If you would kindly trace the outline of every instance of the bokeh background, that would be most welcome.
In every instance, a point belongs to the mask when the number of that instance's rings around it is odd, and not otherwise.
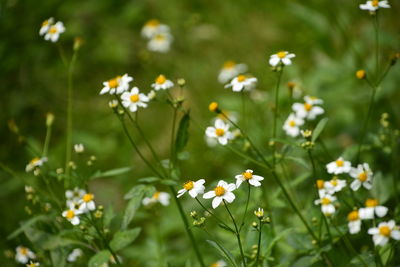
[[[204,127],[208,126],[213,115],[206,110],[209,101],[216,100],[228,110],[241,112],[241,96],[223,88],[217,81],[218,71],[226,60],[233,60],[247,64],[250,72],[259,79],[257,90],[247,102],[248,131],[261,147],[267,148],[271,129],[273,93],[276,77],[267,64],[269,55],[283,49],[297,54],[293,65],[285,71],[282,83],[282,123],[289,112],[289,92],[285,84],[291,81],[308,94],[315,95],[325,100],[326,115],[330,120],[324,134],[324,139],[334,155],[338,156],[355,142],[359,136],[371,91],[367,85],[355,79],[354,72],[361,67],[373,71],[374,31],[372,20],[367,12],[359,10],[360,1],[298,1],[292,0],[270,1],[153,0],[133,1],[59,1],[1,0],[0,5],[0,74],[1,78],[0,117],[0,161],[20,178],[13,177],[3,168],[0,172],[0,237],[0,250],[12,249],[25,240],[22,236],[14,240],[6,240],[6,236],[16,228],[20,221],[29,218],[25,211],[24,185],[30,182],[24,172],[25,164],[33,157],[7,128],[7,121],[13,119],[25,137],[41,147],[45,134],[45,116],[48,111],[54,113],[55,119],[49,157],[54,168],[63,166],[66,121],[67,71],[59,56],[58,44],[70,58],[74,37],[82,38],[83,44],[79,52],[74,75],[73,143],[84,143],[88,155],[96,155],[95,167],[104,170],[133,165],[133,171],[120,176],[95,180],[90,185],[98,202],[122,212],[126,202],[122,196],[142,177],[152,176],[132,150],[108,104],[108,97],[98,95],[103,82],[119,74],[127,73],[134,77],[134,84],[147,93],[157,74],[162,73],[176,82],[179,77],[186,80],[185,94],[192,117],[187,158],[182,164],[182,182],[190,178],[205,178],[210,182],[221,178],[228,179],[246,168],[241,160],[222,147],[209,148],[204,141]],[[127,258],[132,258],[132,266],[162,266],[161,262],[168,262],[173,266],[181,266],[186,258],[196,261],[188,250],[188,243],[174,205],[166,208],[140,212],[133,224],[144,227],[142,234],[130,251],[126,252]],[[139,114],[142,127],[163,158],[168,158],[172,111],[165,105],[156,102]],[[390,122],[398,127],[400,118],[399,91],[400,75],[396,65],[378,91],[377,100],[370,125],[370,133],[377,132],[381,112],[390,112]],[[391,1],[392,8],[381,12],[380,31],[382,67],[387,63],[391,54],[399,51],[400,1]],[[174,39],[170,53],[162,54],[146,51],[146,41],[140,35],[141,28],[146,21],[154,18],[170,26]],[[47,42],[38,34],[41,23],[50,16],[65,23],[66,30],[57,44]],[[215,251],[204,242],[205,237],[200,237],[201,248],[209,262],[220,259]],[[277,214],[282,215],[281,221],[291,221],[284,203],[277,203]],[[297,192],[300,203],[311,203],[306,193]],[[297,189],[311,190],[311,181],[305,181]],[[6,260],[1,252],[0,261],[3,266],[15,264],[10,260]],[[378,169],[386,164],[385,154],[375,165]],[[194,206],[194,202],[186,201],[185,208],[188,213]],[[298,175],[305,170],[296,165],[292,170]],[[266,182],[271,182],[271,191],[275,191],[276,185],[267,177]],[[295,246],[289,242],[286,247]]]

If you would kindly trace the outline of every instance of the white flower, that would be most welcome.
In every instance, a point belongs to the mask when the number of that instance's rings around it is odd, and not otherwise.
[[[218,77],[218,81],[223,84],[227,83],[228,82],[238,75],[247,71],[247,66],[244,64],[237,64],[236,62],[232,61],[226,61],[220,71]]]
[[[269,64],[274,67],[281,63],[284,65],[291,65],[292,61],[290,60],[295,57],[295,54],[287,52],[288,51],[281,51],[277,53],[270,56]]]
[[[16,261],[22,264],[26,264],[29,260],[30,259],[35,259],[36,257],[36,256],[30,249],[23,246],[19,246],[16,248],[16,252],[15,259]]]
[[[361,186],[361,185],[365,188],[369,190],[373,187],[371,182],[373,174],[369,167],[370,166],[366,163],[362,164],[359,164],[356,169],[352,167],[349,173],[351,177],[355,179],[351,184],[350,186],[352,190],[357,191]]]
[[[53,25],[50,26],[45,34],[44,38],[45,40],[49,40],[53,42],[55,42],[58,40],[61,33],[65,32],[65,28],[62,22],[59,21]]]
[[[82,144],[75,144],[74,147],[74,151],[78,154],[83,153],[85,149],[84,145]]]
[[[365,4],[361,4],[359,5],[360,9],[365,10],[367,10],[371,12],[375,12],[376,11],[380,8],[390,8],[388,1],[384,0],[383,1],[375,0],[369,0],[371,1],[367,1]]]
[[[314,103],[318,103],[317,101],[309,99],[311,98],[307,96],[303,99],[305,99],[305,103],[295,103],[292,105],[292,109],[296,114],[297,117],[301,118],[305,118],[309,120],[313,120],[319,115],[324,113],[324,110],[320,107],[315,105]],[[309,100],[311,101],[306,101]]]
[[[316,182],[316,186],[318,190],[318,193],[319,197],[323,197],[326,193],[325,185],[325,181],[321,179],[318,179]]]
[[[44,21],[43,22],[40,29],[39,33],[41,36],[48,32],[49,29],[54,22],[54,20],[51,16],[50,18]]]
[[[387,214],[388,210],[388,208],[384,206],[379,205],[379,203],[377,199],[367,199],[365,203],[366,208],[360,208],[359,210],[359,214],[360,218],[364,220],[368,219],[372,219],[375,217],[375,213],[378,217],[383,217]]]
[[[78,225],[80,222],[79,215],[82,214],[82,211],[76,208],[74,205],[70,204],[69,209],[62,212],[62,216],[64,217],[74,225]]]
[[[157,91],[151,90],[148,94],[147,96],[149,100],[150,101],[156,98],[157,93],[155,92]]]
[[[259,207],[258,209],[254,211],[255,216],[259,218],[260,219],[262,219],[264,215],[264,211],[263,209]]]
[[[357,210],[353,210],[348,214],[347,218],[349,222],[348,225],[350,234],[355,234],[359,232],[360,232],[361,228],[361,221],[359,216],[359,212]]]
[[[151,198],[147,197],[146,197],[142,200],[142,204],[146,206],[157,203],[158,202],[162,204],[164,206],[168,206],[169,204],[170,195],[168,193],[164,192],[157,192],[159,191],[155,192]]]
[[[152,37],[148,43],[147,48],[149,49],[148,50],[156,52],[165,53],[169,51],[173,38],[171,34],[167,33],[158,33]]]
[[[179,190],[178,193],[177,197],[179,198],[180,197],[187,192],[189,193],[189,194],[192,198],[196,198],[198,194],[203,194],[204,192],[205,187],[204,186],[205,180],[203,179],[201,179],[195,182],[191,181],[189,181],[185,182],[183,185],[183,189]]]
[[[150,86],[156,90],[156,91],[161,90],[165,90],[170,88],[174,86],[174,83],[166,78],[164,75],[160,75],[155,79],[155,83],[154,83]]]
[[[87,212],[95,210],[96,208],[94,200],[94,195],[90,193],[86,193],[81,199],[79,203],[80,204],[79,209],[79,210],[83,212]]]
[[[335,211],[335,206],[332,204],[335,200],[336,202],[336,197],[328,194],[324,194],[326,195],[320,196],[320,199],[314,201],[316,202],[313,202],[317,205],[320,204],[321,206],[322,213],[327,216],[328,216],[332,215]]]
[[[294,115],[296,114],[291,113],[284,123],[283,128],[285,131],[287,135],[294,137],[298,136],[300,134],[300,130],[299,126],[301,126],[304,124],[304,120],[303,119],[296,116]]]
[[[128,76],[128,74],[124,74],[123,76],[118,76],[105,82],[103,82],[103,86],[104,86],[100,92],[100,96],[106,93],[108,93],[111,95],[115,94],[120,94],[128,90],[129,88],[129,83],[134,80],[133,79],[132,77]]]
[[[217,139],[221,145],[225,145],[229,142],[227,141],[233,139],[233,135],[232,134],[229,130],[229,124],[225,124],[221,119],[217,119],[215,122],[215,127],[209,126],[211,127],[207,127],[206,132],[206,134],[208,137]]]
[[[208,192],[203,195],[203,198],[206,199],[214,198],[212,202],[212,206],[214,209],[218,207],[221,203],[224,199],[225,200],[229,203],[233,202],[235,198],[235,195],[231,192],[236,189],[236,187],[234,183],[229,184],[222,180],[220,180],[214,190]]]
[[[250,185],[257,187],[261,186],[260,180],[261,181],[265,178],[258,175],[253,175],[253,170],[247,169],[249,170],[247,170],[241,174],[235,176],[236,180],[236,188],[240,188],[239,187],[244,181],[248,181]]]
[[[257,81],[257,78],[253,77],[248,77],[244,75],[241,74],[234,78],[226,85],[225,84],[225,88],[232,87],[232,90],[235,92],[239,92],[243,90],[249,90],[253,88]]]
[[[323,104],[323,100],[321,99],[319,99],[314,96],[304,96],[304,100],[305,102],[310,104],[313,105],[318,105]]]
[[[210,265],[210,267],[226,267],[227,265],[225,261],[221,260],[220,260],[216,262],[215,262]]]
[[[328,173],[338,175],[336,174],[347,173],[351,170],[351,164],[349,161],[345,161],[342,157],[339,157],[338,159],[334,161],[329,163],[326,165],[327,171]]]
[[[346,180],[340,180],[335,177],[329,181],[325,181],[324,186],[324,187],[328,193],[329,194],[333,194],[342,190],[346,185]]]
[[[66,199],[67,197],[67,202],[68,204],[68,201],[72,201],[79,202],[83,197],[86,193],[86,191],[77,187],[76,187],[72,190],[67,190],[65,193]],[[66,205],[70,206],[69,205],[69,204]]]
[[[152,37],[158,33],[169,32],[169,28],[167,25],[161,24],[158,20],[154,19],[147,21],[145,25],[143,27],[141,33],[142,36],[148,39],[152,38]]]
[[[388,242],[390,237],[396,240],[400,240],[400,234],[399,227],[395,225],[395,220],[391,220],[387,222],[383,222],[379,223],[378,227],[368,229],[368,234],[373,235],[373,239],[375,246],[383,246]]]
[[[25,172],[30,172],[35,169],[42,166],[47,160],[47,157],[41,157],[43,158],[35,157],[28,163],[25,170],[27,171]]]
[[[122,105],[127,108],[132,112],[136,112],[138,109],[138,107],[146,108],[147,106],[147,102],[149,101],[148,97],[144,94],[143,93],[139,93],[139,88],[135,87],[129,92],[125,92],[121,95]]]
[[[28,267],[37,267],[41,265],[39,264],[41,263],[37,262],[30,261],[30,263],[25,265]]]
[[[76,248],[74,249],[73,249],[71,253],[67,256],[67,261],[70,262],[74,262],[78,259],[77,258],[81,257],[83,253],[81,249],[80,248]]]

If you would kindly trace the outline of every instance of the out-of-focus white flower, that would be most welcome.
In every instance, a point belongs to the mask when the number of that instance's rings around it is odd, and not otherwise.
[[[335,177],[329,181],[326,181],[324,185],[324,187],[328,193],[329,194],[333,194],[342,190],[346,185],[346,180],[342,180],[337,178],[338,177]]]
[[[288,51],[281,51],[277,53],[270,56],[269,64],[274,67],[281,63],[281,64],[286,65],[291,65],[292,61],[290,60],[295,57],[295,54],[287,52]]]
[[[18,246],[16,249],[15,260],[20,263],[22,264],[26,264],[31,259],[35,259],[36,257],[36,256],[30,249],[23,246]]]
[[[325,195],[319,197],[321,198],[317,200],[316,199],[314,203],[317,205],[319,205],[320,203],[322,212],[325,216],[331,216],[335,211],[335,207],[333,204],[334,201],[336,201],[336,197],[329,194],[325,194]]]
[[[373,219],[375,218],[375,214],[379,217],[383,217],[387,214],[388,210],[388,208],[384,206],[380,205],[377,199],[367,199],[365,202],[365,208],[360,208],[359,210],[359,214],[360,218],[364,220],[369,219]]]
[[[238,75],[247,71],[247,65],[245,64],[237,64],[236,62],[232,61],[226,61],[223,65],[219,73],[218,77],[218,81],[223,84],[224,84],[230,81],[235,77]]]
[[[142,204],[146,206],[157,203],[158,202],[162,204],[164,206],[169,206],[170,196],[169,194],[165,192],[162,192],[156,191],[151,198],[147,197],[146,197],[142,200]]]
[[[108,102],[109,107],[113,109],[117,107],[118,105],[118,101],[114,99],[110,101],[109,100],[109,104]]]
[[[369,191],[372,187],[372,181],[373,173],[370,169],[368,163],[358,164],[357,168],[352,167],[349,173],[351,177],[355,179],[351,184],[350,186],[352,190],[357,191],[361,186],[361,185]]]
[[[169,51],[170,49],[171,44],[173,40],[173,39],[172,35],[167,32],[163,33],[158,33],[153,36],[149,41],[147,46],[148,50],[155,52],[165,53]]]
[[[294,115],[296,114],[291,113],[284,123],[283,128],[285,131],[287,135],[294,137],[298,136],[300,132],[300,128],[298,128],[304,124],[304,120],[303,119],[296,116]]]
[[[94,200],[94,194],[88,193],[81,198],[80,203],[79,210],[81,210],[83,212],[87,212],[92,211],[96,209],[96,206]]]
[[[157,91],[160,90],[165,90],[170,88],[174,86],[174,83],[166,78],[165,76],[161,74],[156,78],[154,83],[150,86],[153,88]]]
[[[83,254],[82,250],[80,248],[76,248],[71,251],[71,252],[67,257],[67,261],[70,262],[75,262],[77,259],[78,258],[82,256]]]
[[[210,265],[210,267],[226,267],[227,265],[225,261],[221,260],[220,260],[216,262],[215,262]]]
[[[147,96],[149,100],[150,101],[156,98],[157,93],[155,92],[157,91],[151,90],[148,94]]]
[[[80,143],[81,144],[75,144],[74,147],[75,152],[79,154],[84,152],[85,150],[85,149],[84,145]]]
[[[104,95],[102,94],[108,93],[112,95],[116,93],[116,94],[120,94],[128,90],[129,88],[129,83],[134,80],[133,79],[132,77],[128,76],[128,74],[124,74],[123,76],[118,76],[105,82],[103,82],[103,86],[104,86],[100,92],[100,95]]]
[[[69,207],[69,209],[62,212],[62,216],[66,218],[69,222],[74,225],[78,225],[80,222],[80,220],[79,215],[83,213],[81,210],[78,209],[77,210],[75,206],[71,204]]]
[[[360,9],[365,10],[367,10],[371,12],[375,12],[376,11],[380,8],[390,8],[388,1],[384,0],[383,1],[375,0],[370,0],[365,3],[366,4],[361,4],[359,5]]]
[[[325,185],[325,181],[321,179],[318,179],[316,182],[316,186],[318,190],[318,194],[320,198],[321,197],[325,195],[326,193]]]
[[[249,184],[254,186],[257,187],[261,186],[260,180],[261,182],[264,178],[264,177],[257,175],[253,175],[253,170],[249,169],[247,170],[241,174],[235,176],[236,180],[236,188],[239,188],[243,181],[248,181]]]
[[[225,122],[231,121],[235,123],[239,122],[238,121],[238,114],[236,112],[232,111],[230,111],[222,110],[221,113],[218,114],[216,118],[213,119],[213,122],[214,124],[216,119],[220,119],[224,121]]]
[[[147,21],[143,27],[141,33],[142,36],[148,39],[152,38],[154,36],[158,33],[162,33],[169,32],[169,28],[167,25],[163,24],[161,24],[159,20],[155,19],[150,19],[152,20]]]
[[[35,169],[40,167],[47,161],[47,157],[41,157],[43,158],[35,157],[28,163],[25,170],[27,171],[25,172],[30,172]]]
[[[257,78],[253,77],[249,77],[245,75],[241,74],[231,80],[226,86],[225,84],[225,88],[232,87],[232,91],[237,92],[239,92],[243,90],[249,90],[253,88],[257,81]]]
[[[229,140],[233,139],[233,135],[232,134],[229,130],[229,124],[225,124],[221,119],[217,119],[215,122],[215,127],[209,126],[206,130],[206,134],[208,137],[217,139],[220,144],[225,145],[227,144]]]
[[[139,88],[135,87],[129,92],[125,92],[121,95],[122,105],[127,108],[132,112],[136,112],[138,109],[138,107],[146,108],[149,101],[148,97],[144,94],[139,92]]]
[[[349,161],[345,161],[342,157],[339,157],[338,159],[334,161],[329,163],[326,165],[327,171],[328,173],[337,175],[342,173],[346,173],[350,172],[351,168],[351,164]]]
[[[65,32],[65,28],[63,23],[59,21],[59,22],[56,23],[52,25],[50,25],[44,36],[45,41],[46,40],[50,40],[51,42],[55,42],[58,40],[61,33]]]
[[[317,104],[319,99],[311,100],[311,97],[307,96],[303,99],[305,99],[305,103],[295,103],[292,105],[292,109],[296,114],[296,116],[300,118],[304,118],[309,120],[313,120],[319,115],[324,113],[324,112],[323,108],[314,105]]]
[[[359,212],[356,210],[354,210],[350,212],[347,217],[348,221],[349,221],[348,224],[350,234],[355,234],[359,232],[360,232],[361,226],[361,221],[359,216]]]
[[[66,190],[65,195],[67,199],[67,204],[68,203],[68,201],[74,201],[79,202],[83,197],[86,193],[86,191],[77,187],[76,187],[72,190]],[[70,206],[69,205],[69,204],[66,205]]]
[[[203,179],[201,179],[195,182],[191,181],[188,181],[183,184],[183,189],[179,190],[178,193],[177,197],[179,198],[180,197],[187,192],[189,193],[189,194],[192,198],[196,198],[198,194],[203,194],[204,192],[205,187],[204,186],[205,180]]]
[[[390,238],[397,240],[400,240],[400,234],[399,227],[395,225],[395,220],[391,220],[387,222],[383,222],[379,223],[378,227],[371,228],[368,230],[368,234],[373,235],[373,239],[375,246],[383,246],[388,242]]]
[[[42,23],[39,33],[41,36],[45,34],[49,29],[54,22],[54,18],[50,17],[50,18],[42,22]]]
[[[37,262],[30,261],[30,263],[25,265],[28,267],[37,267],[41,265],[39,264],[41,263]]]
[[[214,190],[208,192],[203,195],[203,198],[206,199],[214,198],[212,202],[212,206],[214,209],[218,207],[224,199],[226,202],[231,203],[235,200],[235,195],[231,192],[236,189],[236,187],[234,183],[229,184],[222,180],[220,180]]]

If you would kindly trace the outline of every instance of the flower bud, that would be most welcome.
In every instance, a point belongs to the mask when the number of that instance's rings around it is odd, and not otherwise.
[[[212,112],[220,113],[219,106],[217,102],[211,102],[209,105],[209,110]]]
[[[361,80],[361,79],[365,79],[366,78],[366,74],[365,70],[361,69],[356,72],[356,77]]]
[[[53,124],[54,120],[55,117],[53,113],[50,112],[46,114],[46,126],[49,127]]]

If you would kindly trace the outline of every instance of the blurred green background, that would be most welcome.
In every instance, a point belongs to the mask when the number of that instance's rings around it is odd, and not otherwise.
[[[269,55],[283,49],[295,53],[294,64],[285,70],[282,85],[282,103],[287,103],[281,110],[281,124],[290,111],[286,82],[293,81],[304,91],[325,100],[326,116],[331,119],[323,136],[336,157],[357,140],[366,113],[370,90],[365,84],[355,79],[354,73],[358,68],[373,69],[374,31],[371,17],[364,11],[359,10],[360,1],[321,1],[317,0],[303,1],[250,1],[246,0],[224,1],[198,0],[185,1],[173,0],[114,1],[108,0],[63,1],[1,0],[0,5],[0,56],[1,93],[0,134],[1,139],[0,162],[19,174],[20,179],[13,178],[5,170],[0,171],[0,208],[2,219],[0,226],[0,250],[14,249],[24,238],[8,241],[4,238],[14,230],[20,221],[29,218],[25,211],[24,185],[30,177],[23,174],[25,166],[31,157],[7,127],[7,120],[14,119],[23,135],[41,146],[45,135],[45,114],[50,111],[56,115],[49,156],[53,168],[62,167],[65,143],[67,71],[58,54],[58,44],[70,58],[74,37],[83,38],[83,45],[79,51],[74,77],[74,118],[73,143],[85,143],[87,154],[97,156],[95,166],[103,170],[132,165],[134,171],[118,177],[97,180],[90,185],[99,202],[121,211],[126,203],[122,197],[141,177],[151,176],[150,172],[133,152],[118,122],[107,105],[108,97],[98,95],[103,82],[119,74],[127,73],[135,78],[132,84],[149,93],[151,83],[160,72],[172,79],[182,78],[186,80],[185,94],[192,117],[188,147],[189,159],[183,162],[182,180],[204,178],[211,182],[220,178],[229,179],[246,168],[241,160],[222,147],[209,148],[204,141],[204,130],[213,115],[207,111],[208,102],[216,99],[227,110],[241,111],[241,96],[223,88],[217,81],[217,75],[224,61],[233,60],[247,64],[250,72],[259,79],[255,101],[247,101],[248,131],[260,146],[267,148],[271,127],[273,90],[276,80],[268,65]],[[165,257],[174,266],[180,266],[182,261],[173,257],[187,250],[187,241],[179,220],[171,221],[171,214],[178,216],[175,208],[170,206],[167,210],[161,209],[151,216],[146,213],[140,214],[133,222],[146,228],[129,255],[145,266],[157,266],[160,257]],[[171,109],[158,103],[151,103],[149,108],[140,112],[140,121],[149,138],[164,159],[169,155],[170,128],[172,117]],[[379,91],[369,130],[376,132],[381,112],[390,112],[391,122],[398,127],[400,117],[398,85],[400,81],[398,67],[394,67]],[[391,1],[392,8],[381,12],[380,20],[381,58],[383,67],[392,53],[399,51],[400,1]],[[153,17],[170,26],[174,39],[171,51],[165,55],[146,51],[146,41],[140,35],[141,26]],[[67,28],[57,44],[47,42],[38,34],[42,21],[50,17],[62,21]],[[202,241],[201,247],[210,262],[220,258]],[[152,248],[148,252],[149,262],[143,261],[142,248]],[[189,200],[184,207],[189,212],[195,204]],[[0,262],[14,263],[0,255]],[[287,210],[283,207],[277,213],[284,215]],[[310,201],[299,193],[298,198]]]

